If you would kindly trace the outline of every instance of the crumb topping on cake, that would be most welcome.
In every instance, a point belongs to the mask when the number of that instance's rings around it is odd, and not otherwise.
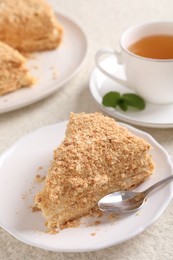
[[[30,86],[35,82],[34,78],[29,74],[28,70],[25,65],[26,63],[26,59],[16,50],[15,50],[9,46],[2,42],[0,42],[0,58],[1,56],[0,63],[0,95],[4,95],[5,94],[23,87]]]
[[[65,138],[61,145],[54,152],[54,159],[51,164],[46,180],[45,186],[42,192],[38,193],[35,199],[35,203],[42,210],[43,214],[47,220],[48,227],[56,227],[70,220],[84,215],[93,208],[101,197],[113,191],[122,189],[127,190],[137,186],[147,178],[153,171],[153,164],[151,156],[148,152],[151,147],[149,143],[129,132],[126,128],[121,126],[112,119],[99,113],[89,114],[82,113],[78,114],[71,113],[69,122],[67,128]]]
[[[63,30],[56,17],[52,9],[45,0],[0,0],[0,40],[21,51],[28,52],[47,50],[56,48],[62,39]]]

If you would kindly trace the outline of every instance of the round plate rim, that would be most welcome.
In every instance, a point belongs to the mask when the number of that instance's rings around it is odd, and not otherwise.
[[[96,247],[76,248],[66,248],[66,250],[62,250],[61,248],[49,247],[43,246],[37,243],[34,243],[25,239],[24,239],[16,233],[15,234],[15,230],[10,231],[0,220],[0,226],[10,234],[17,239],[29,245],[44,249],[49,250],[56,252],[83,252],[96,251],[98,250],[107,248],[115,245],[120,244],[130,239],[144,231],[144,230],[150,226],[158,219],[165,209],[171,200],[173,196],[173,185],[171,185],[169,189],[169,197],[166,198],[166,201],[164,201],[164,205],[161,205],[161,207],[153,217],[144,225],[142,225],[140,229],[135,230],[128,235],[123,239],[122,238],[119,242],[109,241],[103,245],[97,245]],[[58,123],[41,127],[25,135],[19,139],[9,148],[0,156],[0,165],[2,165],[4,160],[9,153],[14,149],[22,142],[26,140],[28,136],[35,134],[40,131],[44,129],[52,128],[56,128],[60,126],[65,126],[68,122],[67,120]],[[165,149],[149,134],[130,125],[124,123],[118,122],[121,125],[128,128],[133,133],[138,135],[138,133],[143,136],[144,136],[157,146],[156,147],[160,149],[164,154],[167,159],[167,162],[172,169],[173,171],[173,166],[169,155]]]
[[[70,17],[69,17],[64,14],[57,11],[55,11],[55,15],[59,17],[58,18],[68,21],[76,27],[77,27],[83,37],[83,39],[85,43],[85,51],[83,54],[83,56],[80,62],[76,68],[68,77],[64,79],[58,84],[56,82],[53,84],[51,84],[51,88],[49,91],[48,89],[40,94],[39,96],[32,98],[32,100],[26,100],[22,101],[21,99],[20,103],[9,106],[4,108],[0,108],[0,114],[6,113],[12,111],[22,108],[35,103],[52,95],[77,75],[83,65],[84,62],[88,51],[88,40],[84,29],[79,25],[80,24]]]

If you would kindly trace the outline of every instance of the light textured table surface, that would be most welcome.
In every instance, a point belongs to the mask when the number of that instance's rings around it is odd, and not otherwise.
[[[70,111],[77,112],[92,112],[99,111],[98,107],[92,99],[88,87],[90,74],[94,66],[94,56],[97,50],[103,47],[109,47],[118,48],[118,42],[120,34],[125,30],[131,26],[142,22],[160,20],[173,20],[173,0],[87,0],[52,0],[49,2],[61,12],[75,19],[84,29],[87,35],[89,44],[88,53],[82,68],[78,75],[53,95],[37,103],[18,110],[0,115],[0,154],[12,145],[16,140],[37,128],[47,125],[52,124],[68,119]],[[14,238],[1,228],[0,231],[0,259],[28,259],[52,259],[99,259],[138,260],[173,260],[173,203],[172,201],[159,219],[150,227],[141,234],[126,242],[101,251],[84,253],[58,253],[42,250],[22,243]],[[149,133],[173,156],[173,129],[153,129],[140,127],[144,130]]]

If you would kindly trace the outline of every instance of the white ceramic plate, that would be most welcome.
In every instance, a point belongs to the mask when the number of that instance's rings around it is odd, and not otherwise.
[[[17,109],[33,103],[42,99],[52,94],[70,80],[80,69],[86,55],[87,49],[87,40],[85,35],[82,29],[74,21],[63,15],[59,13],[57,13],[58,20],[62,25],[64,29],[64,35],[63,40],[61,44],[57,49],[50,51],[45,51],[38,53],[34,53],[28,60],[28,67],[30,72],[37,80],[36,84],[29,88],[23,88],[14,92],[0,97],[0,113],[2,113]]]
[[[146,103],[146,108],[142,111],[131,109],[125,112],[117,108],[118,109],[109,108],[102,105],[102,98],[107,92],[112,91],[118,91],[121,93],[132,92],[132,91],[110,79],[101,72],[96,68],[92,72],[90,79],[90,91],[93,97],[102,110],[109,114],[115,118],[123,121],[129,123],[140,126],[144,126],[156,128],[173,128],[173,104],[163,105],[157,105],[149,103]],[[124,78],[124,74],[121,66],[117,64],[116,58],[112,57],[108,57],[102,62],[102,66],[108,71],[123,78]]]
[[[33,205],[33,199],[36,193],[42,189],[42,185],[34,182],[36,174],[45,175],[53,155],[53,151],[60,143],[64,137],[67,122],[63,122],[58,124],[44,127],[33,132],[24,137],[17,142],[7,151],[0,157],[0,225],[3,228],[12,235],[25,243],[48,250],[64,252],[73,252],[92,251],[108,247],[122,242],[140,233],[157,219],[167,206],[173,195],[173,186],[170,184],[160,190],[149,197],[144,207],[140,210],[140,214],[133,213],[133,214],[123,217],[111,221],[106,215],[96,220],[102,221],[100,225],[94,225],[96,219],[90,218],[84,218],[79,228],[72,228],[66,229],[55,235],[45,234],[44,220],[40,212],[32,212],[31,208]],[[135,134],[147,140],[153,147],[152,153],[156,168],[154,175],[137,189],[141,190],[170,175],[173,169],[170,159],[167,153],[151,136],[146,133],[136,129],[130,126],[124,125]],[[40,165],[43,169],[37,170]]]

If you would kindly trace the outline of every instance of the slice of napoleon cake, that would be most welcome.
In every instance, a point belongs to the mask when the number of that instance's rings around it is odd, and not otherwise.
[[[47,226],[50,230],[60,226],[68,221],[76,219],[89,213],[95,206],[100,198],[109,193],[120,190],[129,190],[144,182],[146,178],[152,174],[154,168],[152,159],[149,151],[151,147],[149,143],[131,133],[124,127],[115,122],[116,121],[99,113],[87,114],[84,113],[78,114],[71,113],[69,122],[67,126],[65,137],[62,143],[54,152],[54,158],[48,171],[45,184],[44,189],[35,196],[35,204],[42,212],[46,220]]]
[[[53,49],[57,47],[61,41],[63,32],[62,26],[59,23],[52,9],[45,0],[0,0],[0,40],[6,43],[16,49],[23,52],[30,52],[46,50]]]
[[[26,59],[16,50],[15,50],[9,46],[2,42],[0,42],[0,58],[1,56],[0,63],[0,95],[3,95],[10,92],[14,91],[23,87],[30,86],[35,82],[34,78],[29,74],[28,70],[25,65],[26,61]]]

